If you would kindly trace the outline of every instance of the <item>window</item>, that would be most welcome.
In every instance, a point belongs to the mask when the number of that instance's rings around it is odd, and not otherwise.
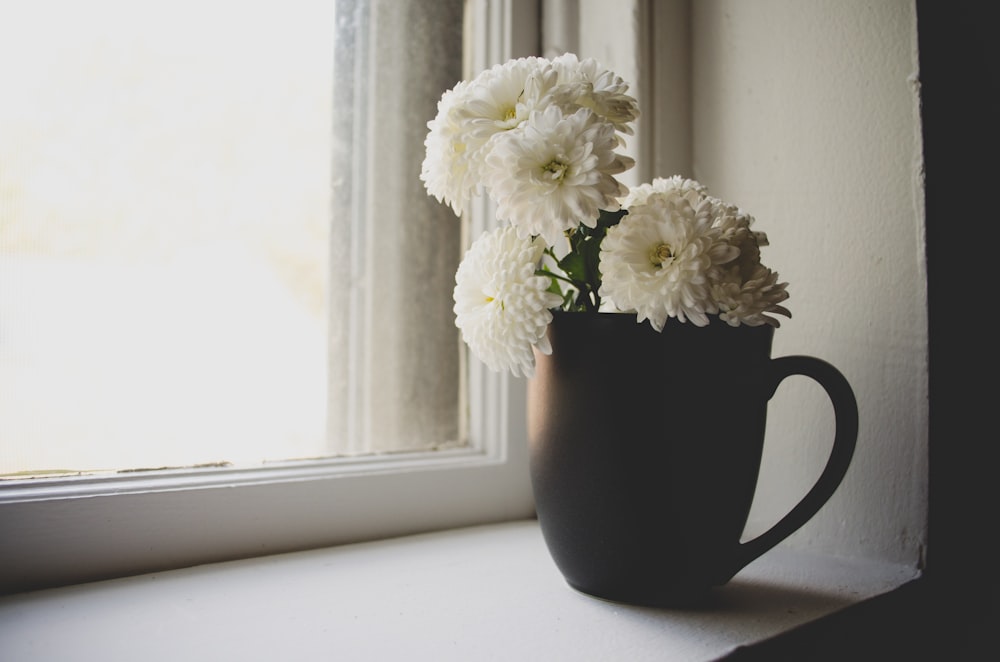
[[[420,163],[423,125],[398,108],[433,109],[430,93],[462,77],[462,0],[390,6],[362,1],[300,0],[243,7],[228,0],[195,5],[173,3],[136,7],[118,0],[94,0],[84,10],[75,2],[52,30],[50,3],[31,3],[13,11],[1,34],[4,86],[11,100],[0,108],[4,130],[0,153],[5,171],[0,246],[0,316],[5,320],[0,360],[0,475],[11,475],[227,464],[454,446],[465,442],[459,423],[459,345],[448,297],[460,251],[460,223],[421,191],[412,169]],[[434,24],[437,30],[406,30],[407,22]]]
[[[415,326],[446,320],[449,334],[454,334],[449,297],[428,290],[424,277],[434,261],[460,249],[456,220],[441,206],[442,223],[412,224],[414,208],[428,201],[418,177],[425,122],[432,116],[437,97],[463,73],[454,61],[462,51],[468,71],[537,50],[537,9],[532,2],[487,1],[407,2],[337,0],[335,26],[342,31],[348,16],[360,29],[353,44],[338,31],[337,49],[348,49],[349,68],[334,70],[333,96],[348,95],[345,79],[376,81],[372,91],[351,94],[351,122],[335,111],[331,161],[335,212],[351,219],[331,232],[330,277],[334,289],[343,279],[351,285],[333,296],[329,324],[330,389],[327,425],[343,457],[315,460],[276,460],[265,465],[176,469],[14,480],[0,483],[0,527],[6,540],[0,551],[0,590],[9,591],[460,525],[526,516],[532,511],[523,437],[523,384],[451,358],[461,355],[456,334],[436,348],[406,346]],[[442,37],[442,30],[414,30],[418,23],[440,27],[441,15],[464,21],[464,49]],[[451,66],[437,78],[438,90],[411,78],[398,67],[402,61],[419,68]],[[411,430],[429,428],[437,424],[434,452],[412,452]],[[426,393],[432,398],[400,417],[385,414]],[[448,388],[427,380],[428,376],[450,371],[461,375]],[[416,243],[443,245],[443,250],[412,253]],[[397,268],[403,261],[418,269],[418,279]],[[473,232],[486,221],[473,218]],[[346,246],[367,248],[346,253]],[[392,448],[377,447],[387,438]],[[453,405],[461,392],[462,408]]]
[[[240,6],[224,0],[199,4],[198,21],[190,20],[195,3],[123,3],[118,0],[71,3],[46,1],[6,9],[0,27],[0,77],[8,99],[0,109],[0,162],[3,170],[0,209],[0,475],[71,473],[325,455],[324,414],[329,245],[334,231],[330,223],[333,3],[313,0]]]

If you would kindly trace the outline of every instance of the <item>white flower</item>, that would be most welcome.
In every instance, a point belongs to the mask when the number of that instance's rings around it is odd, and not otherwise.
[[[737,207],[727,204],[717,199],[712,199],[714,205],[715,225],[720,229],[722,239],[728,243],[740,249],[738,264],[744,280],[748,280],[760,262],[760,246],[767,246],[767,236],[761,232],[754,232],[750,228],[754,221],[753,217],[745,213]]]
[[[497,202],[497,217],[516,226],[520,236],[541,235],[549,245],[555,245],[567,231],[583,224],[594,228],[602,209],[612,211],[619,209],[618,199],[629,190],[613,176],[634,166],[633,159],[614,152],[619,143],[614,125],[603,121],[590,110],[582,108],[565,117],[557,106],[549,106],[543,111],[534,111],[520,129],[495,136],[488,157],[484,180],[492,198]]]
[[[788,298],[787,283],[777,283],[778,274],[760,264],[756,264],[748,276],[742,275],[740,266],[736,264],[723,271],[724,276],[713,285],[712,294],[718,305],[720,319],[731,326],[747,325],[756,326],[766,324],[776,327],[780,326],[779,321],[765,313],[778,314],[791,317],[790,310],[778,304]]]
[[[716,221],[715,225],[720,229],[722,239],[739,250],[739,256],[713,273],[715,280],[712,287],[712,294],[718,306],[720,319],[733,326],[744,324],[751,326],[766,324],[776,327],[780,326],[779,321],[765,313],[778,314],[790,317],[791,313],[779,304],[788,298],[787,283],[777,283],[778,275],[760,263],[760,247],[768,244],[766,234],[751,230],[754,218],[737,207],[714,199]]]
[[[503,228],[477,238],[459,266],[454,293],[456,324],[471,351],[492,369],[530,376],[534,371],[535,350],[550,353],[546,332],[554,308],[631,312],[660,332],[670,317],[704,327],[712,314],[728,325],[780,325],[773,315],[791,315],[782,304],[788,297],[787,283],[778,283],[778,275],[760,262],[760,247],[768,245],[766,234],[752,230],[753,217],[711,195],[703,184],[679,175],[628,188],[615,177],[635,165],[634,159],[619,153],[640,112],[623,79],[592,60],[566,54],[550,59],[529,56],[497,65],[444,93],[435,118],[429,122],[421,177],[429,193],[461,215],[474,195],[489,193]],[[553,258],[546,267],[560,274],[568,298],[549,291],[553,278],[537,271],[546,252]]]
[[[643,184],[630,188],[628,195],[621,199],[621,206],[626,209],[638,204],[644,204],[651,193],[665,193],[675,197],[684,197],[695,207],[708,195],[707,187],[694,180],[685,178],[678,174],[668,178],[655,178],[652,182]]]
[[[451,206],[456,215],[461,214],[479,185],[479,160],[476,154],[477,146],[469,144],[469,136],[460,117],[461,110],[467,101],[468,83],[463,81],[444,93],[438,103],[437,116],[427,124],[429,131],[424,142],[426,150],[420,177],[429,193],[439,201]]]
[[[546,91],[555,83],[556,72],[552,70],[548,60],[537,57],[525,57],[499,64],[481,73],[471,81],[464,104],[459,113],[465,129],[469,135],[468,140],[477,145],[484,145],[494,135],[515,129],[527,120],[532,111],[552,102]]]
[[[610,228],[601,246],[600,261],[603,281],[598,293],[609,299],[622,311],[636,311],[638,322],[647,319],[656,330],[661,331],[668,317],[677,317],[681,322],[689,320],[697,326],[706,326],[709,321],[707,314],[718,312],[711,291],[713,269],[738,257],[738,249],[721,241],[721,231],[713,225],[713,200],[705,199],[695,208],[685,196],[654,192],[649,194],[643,204],[633,205],[619,224]]]
[[[602,69],[593,59],[581,60],[569,53],[553,60],[537,57],[518,58],[489,68],[468,82],[463,81],[441,96],[436,117],[429,122],[421,178],[429,193],[461,215],[471,199],[486,187],[503,211],[500,218],[523,226],[521,235],[544,228],[553,244],[564,230],[583,222],[594,224],[600,209],[617,210],[616,199],[628,192],[613,176],[635,165],[632,159],[613,152],[622,143],[619,133],[633,133],[631,123],[639,116],[636,99],[626,94],[627,84],[612,72]],[[553,136],[559,139],[547,152],[541,185],[551,193],[543,203],[546,213],[533,215],[524,223],[512,213],[521,209],[528,167],[511,171],[490,166],[495,151],[502,151],[500,159],[519,156],[517,146],[537,151],[537,145]],[[547,133],[555,128],[556,118],[565,119],[571,126],[560,127],[556,136]],[[513,151],[506,136],[516,135]],[[583,215],[582,219],[571,221],[569,214]],[[548,121],[530,119],[538,114]],[[528,188],[536,192],[539,188],[529,184]]]
[[[780,326],[779,321],[765,313],[778,314],[790,317],[791,313],[779,304],[788,298],[787,283],[777,283],[778,274],[760,263],[760,246],[767,246],[767,239],[764,233],[751,231],[750,226],[755,219],[739,209],[719,202],[716,209],[721,213],[716,221],[725,241],[739,249],[739,256],[718,270],[713,288],[713,297],[718,305],[720,319],[733,326],[744,324],[751,326],[766,324],[776,327]]]
[[[668,287],[675,301],[671,304],[670,297],[664,297],[659,308],[648,284],[644,294],[634,286],[625,289],[619,259],[610,255],[608,263],[601,263],[605,273],[602,294],[607,292],[617,306],[626,306],[628,301],[645,300],[645,306],[633,305],[656,326],[666,316],[688,317],[696,324],[708,323],[706,314],[718,313],[721,320],[733,326],[743,324],[754,326],[765,324],[779,327],[779,322],[767,313],[790,316],[790,312],[779,304],[788,298],[787,283],[777,283],[778,275],[760,263],[760,247],[768,245],[766,234],[750,230],[754,218],[737,207],[708,195],[707,187],[694,180],[674,176],[633,187],[621,203],[633,216],[647,214],[647,204],[663,205],[665,200],[672,209],[695,209],[699,221],[692,222],[689,212],[675,216],[689,224],[708,223],[710,229],[701,232],[713,242],[711,266],[705,260],[687,265],[687,279],[675,274],[678,280]],[[637,223],[627,217],[622,223],[627,227]],[[676,260],[670,263],[670,269],[681,269]],[[624,288],[626,293],[610,294]],[[653,231],[645,227],[644,232],[648,235]],[[641,233],[636,231],[631,241]]]
[[[566,109],[575,106],[589,108],[604,120],[612,123],[619,132],[629,135],[635,133],[632,124],[639,116],[638,103],[635,98],[627,94],[628,84],[619,76],[609,70],[602,69],[596,60],[588,58],[581,61],[575,54],[567,53],[552,59],[552,66],[559,73],[556,87],[552,92],[556,102]]]
[[[494,231],[481,235],[472,245],[459,266],[454,293],[456,321],[464,340],[475,355],[494,371],[510,370],[514,375],[533,376],[535,363],[533,347],[546,354],[552,352],[545,331],[553,316],[549,309],[561,304],[561,296],[547,291],[552,279],[535,273],[545,248],[540,239],[520,238],[512,226],[505,226]]]
[[[426,151],[420,175],[430,195],[451,206],[458,216],[465,210],[471,197],[480,191],[483,164],[490,139],[496,134],[515,129],[526,120],[531,110],[543,103],[552,102],[546,90],[555,83],[556,73],[552,71],[548,60],[535,56],[508,61],[484,71],[471,81],[462,81],[444,93],[438,103],[436,117],[427,124],[429,131],[424,143]],[[526,94],[526,90],[533,90],[533,95]]]

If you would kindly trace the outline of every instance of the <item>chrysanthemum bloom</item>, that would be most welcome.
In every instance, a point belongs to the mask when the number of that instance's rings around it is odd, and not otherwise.
[[[711,290],[713,269],[738,257],[739,250],[721,240],[719,229],[713,225],[712,200],[705,199],[695,208],[685,196],[651,192],[643,204],[633,205],[619,224],[610,228],[601,246],[600,259],[602,282],[599,293],[624,311],[635,310],[639,323],[648,318],[655,329],[661,331],[667,319],[672,316],[702,327],[710,323],[707,315],[718,312]]]
[[[614,152],[620,143],[614,125],[602,120],[590,110],[582,108],[566,117],[557,106],[549,106],[543,111],[535,111],[519,129],[495,136],[486,163],[484,182],[491,196],[497,203],[497,217],[514,225],[522,237],[541,235],[548,245],[554,245],[563,238],[565,231],[584,225],[595,228],[601,210],[614,211],[619,209],[618,199],[628,193],[628,189],[613,176],[635,165],[631,158]]]
[[[427,124],[429,131],[424,142],[426,150],[420,177],[429,193],[440,202],[450,205],[457,216],[461,214],[479,185],[480,164],[475,152],[477,146],[469,143],[469,136],[460,116],[460,110],[466,102],[468,83],[463,81],[444,93],[438,103],[436,117]]]
[[[524,57],[493,66],[471,80],[464,104],[459,113],[470,142],[479,145],[485,145],[495,135],[518,128],[527,120],[532,111],[549,105],[552,101],[547,91],[555,84],[556,74],[548,60],[538,57]],[[485,153],[478,156],[485,159]]]
[[[738,264],[722,269],[722,276],[712,285],[712,297],[716,301],[720,319],[731,326],[747,325],[756,326],[766,324],[776,327],[780,326],[780,322],[767,314],[778,314],[791,317],[790,311],[779,304],[788,298],[787,283],[777,283],[778,274],[757,263],[749,274],[744,274]]]
[[[489,141],[495,134],[517,128],[539,104],[552,102],[546,90],[554,84],[556,75],[546,58],[526,57],[499,64],[482,72],[470,81],[462,81],[441,96],[436,117],[428,123],[429,133],[425,140],[426,153],[422,166],[421,177],[429,193],[452,207],[458,216],[463,212],[472,196],[481,189],[481,173]]]
[[[741,250],[737,261],[743,280],[748,280],[760,262],[760,247],[768,245],[766,233],[751,231],[751,226],[754,222],[754,218],[733,205],[729,205],[716,198],[710,198],[714,206],[713,215],[715,219],[715,226],[720,229],[722,239]]]
[[[629,194],[620,200],[622,208],[628,209],[637,204],[644,204],[651,193],[666,193],[676,197],[684,197],[690,202],[692,206],[696,206],[708,196],[707,187],[692,179],[685,178],[679,175],[675,175],[668,178],[655,178],[652,182],[630,187]]]
[[[739,249],[737,258],[719,268],[713,275],[712,295],[718,306],[720,319],[732,326],[743,324],[754,326],[766,324],[776,327],[780,326],[779,321],[767,314],[778,314],[790,317],[792,313],[779,304],[788,298],[787,283],[777,283],[778,275],[760,263],[760,247],[768,245],[765,233],[751,231],[750,227],[755,219],[736,207],[716,201],[716,226],[720,229],[723,240]]]
[[[632,124],[639,116],[638,103],[635,98],[627,94],[628,84],[619,76],[610,70],[602,69],[598,62],[592,58],[581,60],[575,54],[567,53],[552,59],[552,66],[559,76],[553,94],[556,103],[568,110],[574,106],[589,108],[605,121],[610,121],[621,134],[631,135],[635,133]]]
[[[535,364],[533,346],[547,354],[552,352],[545,332],[552,318],[550,309],[561,304],[561,297],[549,291],[550,278],[535,275],[545,247],[540,238],[521,238],[513,227],[505,226],[481,236],[473,243],[458,268],[454,293],[456,321],[464,340],[475,355],[494,371],[510,370],[514,375],[533,376]]]

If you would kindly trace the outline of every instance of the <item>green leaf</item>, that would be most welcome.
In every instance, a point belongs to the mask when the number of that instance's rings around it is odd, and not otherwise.
[[[583,253],[574,245],[572,250],[560,260],[558,264],[559,268],[563,270],[570,279],[576,282],[586,282],[587,270],[587,265]]]
[[[558,291],[564,298],[563,309],[571,311],[597,310],[600,306],[600,297],[598,293],[601,285],[600,256],[600,248],[608,229],[619,223],[628,212],[624,210],[610,212],[602,210],[594,228],[582,225],[566,233],[570,251],[555,263],[576,290]],[[554,252],[550,248],[546,253],[550,258],[555,258]]]
[[[602,237],[608,228],[618,224],[623,217],[628,213],[626,209],[621,209],[618,211],[612,212],[604,210],[601,210],[599,215],[597,227],[603,229]]]

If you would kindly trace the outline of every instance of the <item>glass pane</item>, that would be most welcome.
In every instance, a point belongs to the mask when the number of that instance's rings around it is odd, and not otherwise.
[[[354,284],[349,288],[334,288],[331,303],[331,392],[329,414],[329,436],[338,452],[390,451],[451,445],[465,437],[460,425],[458,402],[461,348],[452,310],[452,288],[461,250],[461,224],[452,211],[429,196],[419,178],[428,121],[434,117],[440,95],[462,78],[462,27],[464,0],[338,0],[339,25],[338,31],[335,79],[338,107],[335,117],[334,168],[334,208],[338,224],[332,240],[331,282]]]
[[[368,301],[373,236],[357,236],[365,217],[337,201],[335,118],[355,115],[341,105],[345,90],[335,88],[335,54],[354,53],[353,38],[342,45],[334,39],[367,24],[365,3],[304,0],[246,3],[233,0],[138,2],[105,0],[41,0],[0,7],[0,309],[0,474],[132,469],[219,463],[235,464],[439,445],[443,438],[458,439],[457,350],[436,379],[450,388],[445,427],[424,425],[417,439],[347,442],[331,423],[333,406],[360,384],[373,384],[372,373],[406,364],[395,360],[429,337],[451,336],[453,329],[432,328],[363,349],[354,341],[386,323],[384,307]],[[337,278],[345,240],[354,278]],[[352,430],[374,427],[354,407]],[[378,399],[368,398],[367,409],[384,418]],[[346,322],[352,335],[346,343],[334,327]],[[368,97],[363,77],[349,96]],[[419,254],[434,249],[418,240],[409,248]],[[385,236],[399,231],[399,218],[380,231]],[[349,374],[330,369],[346,361],[356,368]],[[394,277],[412,282],[414,275],[398,269]],[[366,199],[364,180],[352,185]],[[390,399],[400,392],[377,386]],[[392,417],[408,415],[394,406]]]

